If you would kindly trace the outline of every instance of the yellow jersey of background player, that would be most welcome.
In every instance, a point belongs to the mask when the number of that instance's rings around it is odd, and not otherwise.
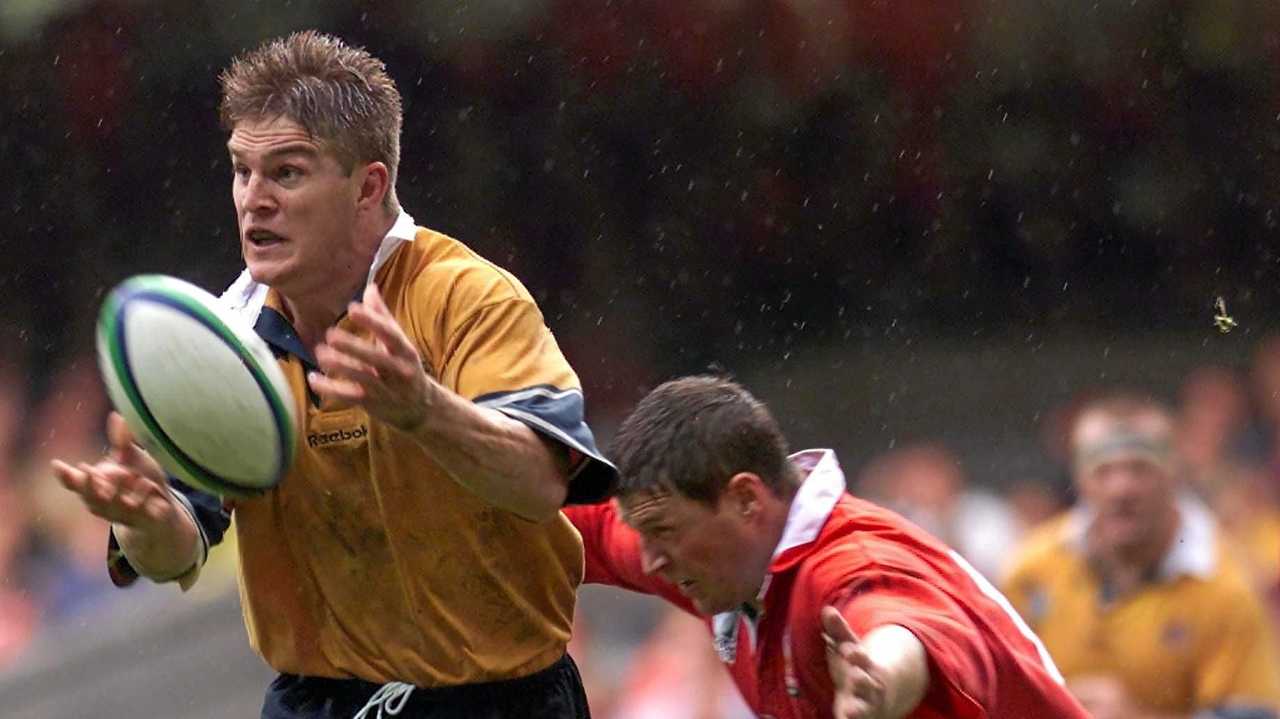
[[[1236,700],[1273,709],[1280,704],[1276,680],[1277,666],[1264,613],[1238,563],[1224,552],[1225,544],[1216,538],[1206,509],[1190,504],[1183,510],[1186,517],[1179,541],[1141,591],[1125,597],[1110,597],[1079,549],[1083,520],[1079,515],[1067,515],[1036,531],[1004,587],[1006,596],[1042,640],[1067,680],[1101,674],[1119,677],[1137,701],[1158,711],[1184,714]]]
[[[1173,414],[1161,404],[1144,396],[1117,394],[1086,405],[1075,422],[1072,435],[1074,481],[1082,502],[1077,508],[1033,532],[1012,564],[1002,590],[1044,643],[1075,694],[1097,719],[1161,715],[1275,718],[1280,710],[1280,673],[1272,628],[1241,566],[1234,559],[1206,506],[1183,490],[1180,469],[1172,442]]]

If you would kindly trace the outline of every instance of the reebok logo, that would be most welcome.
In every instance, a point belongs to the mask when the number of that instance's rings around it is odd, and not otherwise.
[[[322,432],[312,433],[307,436],[307,443],[309,447],[315,448],[337,443],[342,443],[367,437],[367,427],[363,424],[351,430],[342,429],[330,432]]]

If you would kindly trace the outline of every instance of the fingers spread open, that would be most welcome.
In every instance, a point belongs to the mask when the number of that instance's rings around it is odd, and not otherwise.
[[[413,345],[405,333],[384,305],[380,307],[367,304],[352,304],[349,309],[349,316],[358,327],[367,330],[393,354],[399,356],[414,353]]]
[[[87,486],[88,474],[79,469],[59,460],[53,460],[51,465],[56,477],[65,488],[82,495]]]
[[[375,380],[379,378],[378,370],[371,364],[358,358],[361,352],[355,351],[346,351],[327,344],[322,344],[316,347],[316,359],[324,373],[331,378],[337,378],[348,379],[359,382],[366,382]]]
[[[844,617],[836,607],[828,605],[821,610],[821,619],[824,632],[837,642],[858,641],[857,635],[848,624]]]
[[[309,372],[307,378],[310,388],[324,399],[338,401],[346,403],[359,403],[368,395],[364,386],[357,382],[341,379],[331,378],[316,372]]]

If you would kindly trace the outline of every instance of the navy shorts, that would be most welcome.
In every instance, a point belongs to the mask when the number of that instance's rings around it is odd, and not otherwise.
[[[590,719],[590,714],[581,678],[573,660],[567,654],[548,668],[529,676],[516,679],[429,689],[415,688],[399,712],[392,716],[385,707],[381,715],[387,719]],[[272,683],[267,691],[261,719],[352,719],[379,689],[380,685],[356,679],[334,679],[281,674]],[[368,714],[372,717],[379,716],[376,709]]]

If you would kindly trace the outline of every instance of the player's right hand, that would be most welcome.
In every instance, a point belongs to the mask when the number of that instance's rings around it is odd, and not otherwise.
[[[827,606],[822,609],[821,618],[824,641],[827,645],[827,663],[835,694],[832,709],[832,716],[838,719],[880,719],[885,716],[886,688],[876,665],[868,655],[858,636],[850,627],[837,608]]]
[[[52,469],[63,486],[78,495],[90,512],[112,523],[128,527],[143,527],[165,523],[171,520],[177,508],[170,493],[165,473],[156,461],[136,443],[123,418],[114,412],[108,417],[107,432],[110,445],[108,454],[94,464],[80,462],[73,466],[60,460],[53,460]]]

